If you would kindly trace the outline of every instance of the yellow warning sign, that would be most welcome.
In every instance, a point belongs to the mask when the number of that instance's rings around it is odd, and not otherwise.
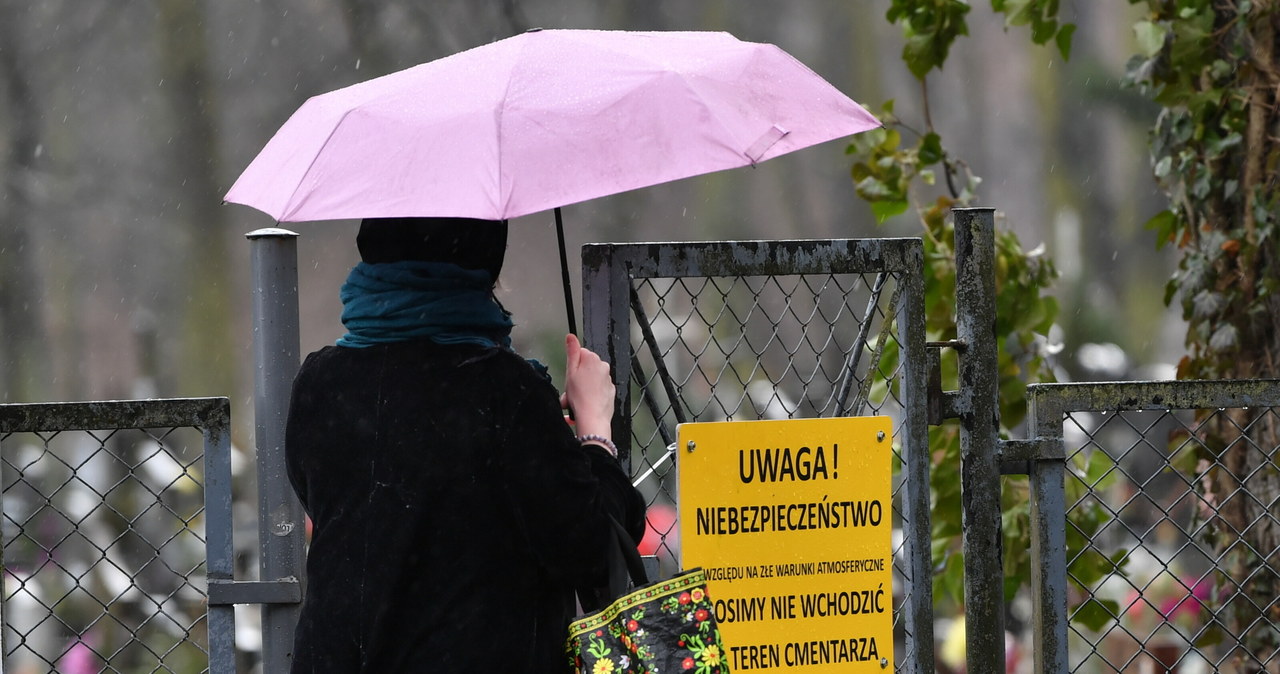
[[[782,670],[816,674],[828,672],[883,672],[892,667],[891,419],[885,417],[842,418],[681,424],[679,428],[678,499],[682,568],[703,567],[708,573],[710,594],[723,635],[731,671]]]

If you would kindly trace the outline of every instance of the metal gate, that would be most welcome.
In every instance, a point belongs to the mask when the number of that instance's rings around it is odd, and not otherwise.
[[[0,405],[0,477],[3,481],[3,671],[60,671],[68,674],[103,671],[234,671],[234,620],[231,605],[216,603],[214,585],[232,578],[230,431],[229,403],[225,398],[20,405]]]
[[[1277,447],[1280,400],[1280,380],[1248,381],[1188,381],[1037,385],[1030,387],[1037,449],[1009,472],[1030,472],[1039,525],[1033,543],[1039,672],[1184,671],[1271,672],[1280,671],[1280,451]]]
[[[249,558],[257,561],[258,580],[234,579],[229,402],[223,398],[0,405],[0,466],[4,572],[0,672],[205,671],[223,674],[259,667],[265,672],[288,671],[303,584],[304,514],[284,474],[284,425],[291,384],[299,364],[296,233],[270,227],[250,233],[253,273],[257,544]],[[254,623],[236,632],[234,606],[253,606]],[[237,649],[236,636],[243,635],[252,643]]]
[[[675,570],[678,527],[669,509],[675,498],[672,480],[675,424],[691,421],[803,418],[874,414],[893,417],[896,461],[901,467],[894,485],[895,524],[902,535],[894,548],[896,671],[933,671],[930,535],[922,244],[918,239],[777,241],[596,245],[583,247],[585,342],[614,364],[613,373],[621,395],[613,435],[630,443],[628,467],[650,505],[650,524],[662,535],[658,553],[664,573]]]

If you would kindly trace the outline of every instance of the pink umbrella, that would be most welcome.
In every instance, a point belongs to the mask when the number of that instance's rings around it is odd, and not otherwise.
[[[694,175],[753,164],[821,142],[851,135],[881,125],[871,114],[784,51],[772,45],[739,41],[727,33],[548,30],[529,32],[309,99],[277,132],[229,190],[226,201],[252,206],[283,222],[372,217],[453,216],[502,220]]]

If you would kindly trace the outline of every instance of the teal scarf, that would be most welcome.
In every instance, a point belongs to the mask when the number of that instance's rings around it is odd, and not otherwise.
[[[412,261],[378,264],[359,263],[351,271],[339,294],[344,306],[341,319],[348,332],[337,342],[340,346],[363,348],[375,345],[424,338],[440,344],[472,344],[510,349],[510,332],[513,325],[509,314],[497,301],[491,291],[492,280],[488,271],[466,269],[447,263]]]

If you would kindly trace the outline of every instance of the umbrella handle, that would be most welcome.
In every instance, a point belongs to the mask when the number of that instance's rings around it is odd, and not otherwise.
[[[559,251],[565,302],[569,332],[576,336],[577,332],[570,277],[568,265],[564,232],[561,209],[557,206],[554,211]]]

